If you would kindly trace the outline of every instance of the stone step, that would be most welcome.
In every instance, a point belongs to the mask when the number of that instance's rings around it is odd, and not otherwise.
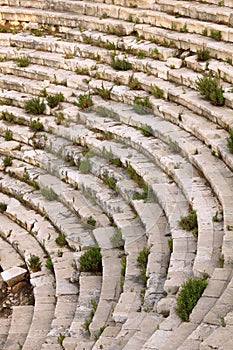
[[[114,228],[110,227],[108,228],[100,228],[94,230],[94,235],[98,243],[101,248],[103,271],[102,284],[100,297],[96,311],[91,324],[90,324],[89,328],[92,338],[98,337],[101,329],[106,326],[113,321],[111,313],[112,313],[117,302],[120,294],[120,276],[121,266],[120,253],[119,249],[112,249],[112,245],[110,239],[115,233]]]
[[[227,269],[222,270],[217,268],[208,282],[208,284],[201,297],[194,308],[190,316],[190,323],[183,323],[173,332],[172,336],[168,338],[167,342],[161,346],[161,350],[172,349],[178,349],[182,349],[182,345],[187,339],[191,338],[190,334],[195,334],[195,331],[198,325],[208,316],[209,312],[211,313],[211,309],[214,309],[219,300],[220,295],[228,288],[228,284],[231,279],[231,270]]]
[[[152,27],[146,24],[136,24],[135,29],[140,37],[141,36],[147,40],[153,37],[155,43],[164,45],[169,47],[174,46],[180,49],[189,50],[193,52],[197,52],[200,48],[200,47],[204,47],[210,51],[210,56],[225,61],[232,56],[232,45],[226,41],[226,43],[218,42],[211,38],[198,34],[177,33],[167,29]]]
[[[17,346],[23,346],[24,343],[26,338],[31,324],[34,308],[32,305],[26,305],[24,306],[14,306],[12,316],[10,328],[8,334],[8,336],[4,345],[3,350],[13,350],[17,348]]]
[[[11,319],[9,318],[2,318],[1,316],[0,321],[0,345],[1,349],[2,349],[4,345],[8,335],[10,327]]]
[[[7,243],[1,236],[0,238],[1,243],[0,252],[0,264],[3,271],[8,270],[8,269],[16,266],[19,267],[24,267],[25,264],[21,257],[19,255],[12,246]],[[0,217],[3,217],[3,214],[1,214]],[[11,259],[9,261],[9,257],[10,255]]]
[[[97,276],[81,273],[79,280],[79,296],[75,316],[69,329],[69,334],[63,341],[63,347],[68,350],[75,350],[77,345],[78,346],[82,345],[90,349],[94,342],[86,338],[87,332],[84,327],[85,321],[89,319],[92,308],[92,304],[94,300],[98,303],[99,298],[101,289],[101,276]]]
[[[102,31],[107,31],[107,26],[109,29],[109,31],[115,31],[119,35],[127,35],[131,34],[134,30],[134,24],[129,22],[123,22],[119,20],[111,18],[101,19],[92,16],[73,14],[75,13],[56,12],[49,10],[44,10],[29,8],[23,8],[3,6],[2,14],[1,18],[3,22],[4,21],[33,22],[39,24],[52,25],[57,26],[59,22],[59,26],[71,28],[80,27],[84,29],[92,29]]]

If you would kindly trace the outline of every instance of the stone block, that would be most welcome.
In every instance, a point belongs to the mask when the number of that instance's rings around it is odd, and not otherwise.
[[[14,285],[20,281],[23,280],[25,275],[26,275],[27,271],[26,269],[19,267],[13,267],[9,269],[4,271],[1,273],[2,279],[6,282],[9,287],[10,285],[10,287]]]
[[[166,64],[168,67],[177,69],[181,68],[182,64],[182,60],[174,57],[169,57],[167,60]]]

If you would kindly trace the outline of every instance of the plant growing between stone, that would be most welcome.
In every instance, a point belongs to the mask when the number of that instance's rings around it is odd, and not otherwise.
[[[114,249],[115,248],[123,249],[124,245],[124,241],[122,237],[122,233],[120,229],[119,228],[115,228],[115,232],[111,238],[110,239],[110,240]]]
[[[151,92],[153,96],[157,99],[159,99],[163,98],[163,90],[158,87],[159,86],[153,85],[151,88]]]
[[[57,93],[54,95],[47,95],[46,98],[48,104],[50,108],[54,108],[59,105],[59,103],[64,101],[64,95],[60,92],[61,93]]]
[[[41,270],[41,266],[42,264],[40,260],[39,256],[33,255],[31,255],[28,261],[28,265],[31,271],[33,272],[37,272]]]
[[[180,222],[179,220],[179,225],[184,229],[187,231],[191,231],[195,238],[196,237],[198,236],[198,226],[197,215],[195,210],[191,210],[189,214],[185,217],[181,217]]]
[[[151,113],[151,110],[152,106],[149,99],[149,96],[146,96],[144,99],[140,98],[136,98],[133,105],[134,109],[135,112],[141,115],[143,115]]]
[[[78,164],[78,168],[81,173],[86,174],[90,172],[91,172],[92,167],[89,159],[87,158],[83,158],[85,159],[79,160]]]
[[[85,320],[84,325],[84,329],[89,332],[90,332],[89,329],[89,327],[91,323],[95,313],[98,305],[96,300],[94,299],[92,299],[91,302],[92,309],[91,310],[88,318]]]
[[[12,164],[12,158],[9,156],[5,156],[3,160],[3,163],[5,167],[7,166],[11,166]]]
[[[2,202],[0,202],[0,213],[2,213],[6,211],[7,209],[7,204],[6,204]]]
[[[131,75],[129,78],[128,87],[129,85],[130,89],[135,90],[140,90],[141,88],[141,86],[137,78],[135,77],[133,76],[135,75]]]
[[[197,51],[197,60],[201,62],[204,62],[208,60],[210,56],[210,51],[207,49],[203,47],[202,49],[198,50]]]
[[[115,54],[113,54],[111,63],[111,67],[116,70],[120,71],[124,71],[131,70],[132,68],[132,64],[125,59],[121,59],[115,56]]]
[[[105,100],[109,100],[110,98],[111,92],[113,87],[109,88],[105,88],[104,83],[103,85],[103,81],[101,87],[101,88],[96,87],[95,90],[95,92]]]
[[[82,110],[88,109],[93,106],[93,102],[92,98],[90,94],[80,94],[78,97],[78,101],[76,103],[77,106]]]
[[[39,119],[35,120],[31,120],[29,124],[30,131],[31,130],[35,132],[39,132],[44,130],[43,124],[41,123]]]
[[[147,265],[149,253],[150,253],[149,248],[145,247],[144,248],[143,250],[139,252],[139,254],[137,258],[137,261],[140,267],[141,273],[141,279],[144,285],[146,286],[147,279],[146,272]]]
[[[1,116],[1,120],[4,120],[10,123],[15,121],[16,118],[14,114],[10,112],[6,111],[2,111]]]
[[[51,258],[50,257],[46,259],[45,266],[47,268],[51,271],[53,272],[53,264]]]
[[[26,100],[25,107],[26,112],[36,115],[42,114],[45,111],[46,107],[44,101],[44,100],[39,97],[35,98],[32,98],[27,101]]]
[[[44,198],[49,201],[52,201],[56,199],[57,197],[57,196],[53,189],[51,188],[41,188],[41,193]]]
[[[15,63],[16,62],[18,67],[25,67],[29,66],[30,62],[28,58],[26,57],[21,57],[23,58],[19,58],[15,59]]]
[[[55,241],[57,245],[58,244],[61,248],[62,247],[67,245],[67,241],[65,235],[63,233],[59,233],[59,234]]]
[[[96,220],[91,216],[90,215],[87,219],[87,224],[94,227],[96,226]]]
[[[94,246],[87,251],[79,258],[80,270],[84,272],[87,272],[98,273],[102,272],[102,256],[100,250],[101,249],[97,246]]]
[[[223,91],[222,87],[220,83],[220,77],[217,75],[215,75],[211,72],[210,72],[206,74],[196,80],[196,86],[201,95],[202,95],[211,102],[211,104],[215,105],[216,106],[223,106],[225,101],[225,99],[223,96]]]
[[[4,135],[5,140],[7,141],[11,141],[13,138],[13,134],[11,130],[10,129],[6,129]]]
[[[181,290],[178,296],[177,301],[177,309],[176,314],[180,317],[182,321],[187,322],[189,321],[189,317],[193,309],[202,295],[208,283],[207,280],[199,278],[190,278],[182,285]]]

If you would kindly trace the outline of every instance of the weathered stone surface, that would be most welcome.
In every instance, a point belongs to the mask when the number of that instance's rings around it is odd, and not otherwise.
[[[23,280],[25,275],[26,275],[27,271],[26,269],[16,266],[2,272],[1,273],[2,278],[10,287],[22,280]]]

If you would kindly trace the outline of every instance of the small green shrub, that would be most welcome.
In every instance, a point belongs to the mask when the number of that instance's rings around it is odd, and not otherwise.
[[[152,85],[151,91],[152,95],[157,99],[159,99],[163,98],[163,90],[157,86],[155,84],[153,87]]]
[[[5,156],[3,160],[3,163],[5,167],[7,166],[11,166],[12,164],[12,158],[9,156]]]
[[[114,165],[118,167],[122,167],[122,163],[120,159],[121,158],[113,158],[109,159],[109,164],[110,164]]]
[[[57,343],[62,346],[63,342],[65,338],[65,335],[61,333],[60,333],[58,337],[57,338]]]
[[[102,81],[102,84],[101,88],[95,88],[95,92],[105,100],[110,100],[110,98],[111,92],[113,87],[109,88],[105,88],[103,83]]]
[[[61,112],[57,112],[59,113],[55,113],[54,118],[54,122],[55,120],[56,125],[60,125],[64,123],[65,124],[66,119],[63,113]]]
[[[42,262],[41,264],[39,256],[34,255],[30,255],[30,257],[28,261],[28,265],[29,267],[32,272],[37,272],[41,270],[41,268]]]
[[[221,41],[222,37],[221,31],[216,30],[212,29],[211,29],[210,33],[210,37],[218,41]]]
[[[173,250],[173,239],[171,235],[168,239],[168,246],[171,253]]]
[[[132,74],[129,78],[129,80],[128,84],[130,88],[130,89],[135,90],[140,90],[141,88],[141,86],[137,78],[135,78]]]
[[[30,32],[31,35],[36,35],[34,36],[40,37],[44,35],[44,32],[42,30],[38,29],[31,29]]]
[[[219,214],[217,210],[216,212],[212,219],[213,222],[219,222],[220,220],[219,216],[217,215]]]
[[[187,322],[189,321],[189,317],[193,309],[202,295],[208,283],[207,280],[204,280],[200,278],[190,278],[183,284],[180,292],[177,299],[177,309],[176,314],[180,317],[182,321]]]
[[[203,28],[202,35],[204,36],[208,36],[208,32],[206,28],[204,30]]]
[[[217,106],[223,106],[225,101],[224,97],[223,96],[223,90],[221,85],[220,84],[220,79],[218,75],[213,76],[213,73],[209,72],[208,74],[204,74],[203,77],[197,79],[196,82],[196,86],[199,92],[214,105]]]
[[[208,60],[210,56],[210,51],[207,49],[203,48],[199,50],[197,50],[197,60],[201,62],[204,62]]]
[[[7,209],[7,204],[6,204],[2,202],[0,202],[0,213],[2,213],[6,211]]]
[[[88,75],[89,72],[87,68],[82,68],[78,66],[76,66],[75,72],[80,75]]]
[[[61,248],[62,247],[67,245],[67,241],[65,235],[63,233],[59,233],[59,234],[55,241],[57,245],[58,244]]]
[[[117,115],[116,111],[115,113],[114,110],[112,108],[108,108],[104,106],[98,106],[97,108],[97,112],[100,116],[105,117],[115,118]]]
[[[139,50],[137,53],[137,58],[139,59],[143,59],[146,55],[146,54],[143,50]]]
[[[57,197],[57,196],[53,189],[51,188],[41,188],[41,193],[44,198],[49,201],[52,201],[56,199]]]
[[[29,66],[30,62],[28,58],[26,57],[21,57],[23,58],[19,58],[15,59],[15,63],[16,62],[18,67],[25,67]]]
[[[233,153],[233,130],[229,130],[229,137],[227,139],[227,146],[230,152]]]
[[[45,111],[46,107],[46,106],[43,99],[41,101],[40,97],[36,97],[38,98],[32,98],[27,101],[26,100],[25,107],[26,112],[36,115],[42,114]]]
[[[130,163],[128,163],[127,166],[126,170],[132,180],[136,182],[139,186],[143,188],[145,184],[144,181],[140,175],[139,176],[133,167],[132,167]]]
[[[78,97],[78,102],[77,100],[76,104],[80,109],[85,110],[83,109],[88,109],[93,106],[93,102],[92,98],[90,94],[80,94]]]
[[[45,267],[52,271],[53,271],[53,264],[51,258],[49,258],[51,257],[47,258],[45,263]]]
[[[91,302],[92,309],[91,310],[88,318],[86,319],[85,320],[84,325],[84,329],[89,332],[89,327],[91,323],[95,313],[98,305],[96,300],[94,299],[92,299]]]
[[[151,111],[152,106],[149,100],[149,96],[148,96],[143,99],[141,98],[136,98],[134,102],[134,111],[139,114],[142,115],[144,115],[150,113]]]
[[[43,124],[41,123],[39,119],[35,120],[31,120],[29,126],[30,130],[34,131],[35,132],[39,132],[44,130]]]
[[[87,224],[93,226],[93,227],[96,226],[96,220],[91,216],[90,215],[87,219]]]
[[[102,256],[99,247],[96,246],[91,248],[87,251],[79,258],[80,270],[85,272],[89,272],[96,273],[102,272]]]
[[[147,125],[143,125],[141,128],[141,132],[143,136],[148,137],[154,136],[153,135],[153,131],[152,127]]]
[[[0,99],[0,105],[5,105],[12,106],[13,102],[14,101],[10,98],[2,98],[4,99]]]
[[[16,118],[14,114],[10,112],[6,111],[2,111],[1,116],[1,120],[4,120],[10,123],[15,121]]]
[[[142,200],[147,201],[145,200],[149,199],[149,186],[146,184],[144,184],[143,187],[143,192],[135,192],[133,195],[133,200]]]
[[[112,57],[111,66],[112,68],[118,71],[124,71],[131,70],[132,68],[132,64],[125,59],[121,59],[117,58],[114,56]]]
[[[13,138],[13,133],[10,129],[6,129],[4,135],[5,140],[7,141],[11,141]]]
[[[57,93],[54,95],[47,95],[46,98],[48,104],[50,108],[54,108],[59,105],[59,103],[64,101],[64,95],[60,92],[61,93]]]
[[[112,244],[113,248],[118,248],[123,249],[124,245],[124,241],[122,237],[122,233],[120,229],[117,228],[116,227],[115,232],[111,238],[110,239],[110,240]]]
[[[83,158],[85,159],[80,160],[78,166],[79,171],[84,174],[86,174],[90,172],[91,172],[92,167],[89,159],[87,158]]]
[[[189,214],[185,217],[182,217],[179,222],[179,225],[184,229],[187,231],[192,231],[192,233],[196,238],[198,234],[198,226],[197,215],[195,210],[191,210]]]
[[[115,179],[111,177],[106,176],[103,178],[103,182],[111,189],[115,192],[117,191],[116,183]]]
[[[142,251],[141,250],[137,258],[137,261],[140,267],[141,273],[141,279],[145,286],[147,281],[146,271],[148,259],[149,253],[150,253],[149,248],[145,247],[144,248]]]

